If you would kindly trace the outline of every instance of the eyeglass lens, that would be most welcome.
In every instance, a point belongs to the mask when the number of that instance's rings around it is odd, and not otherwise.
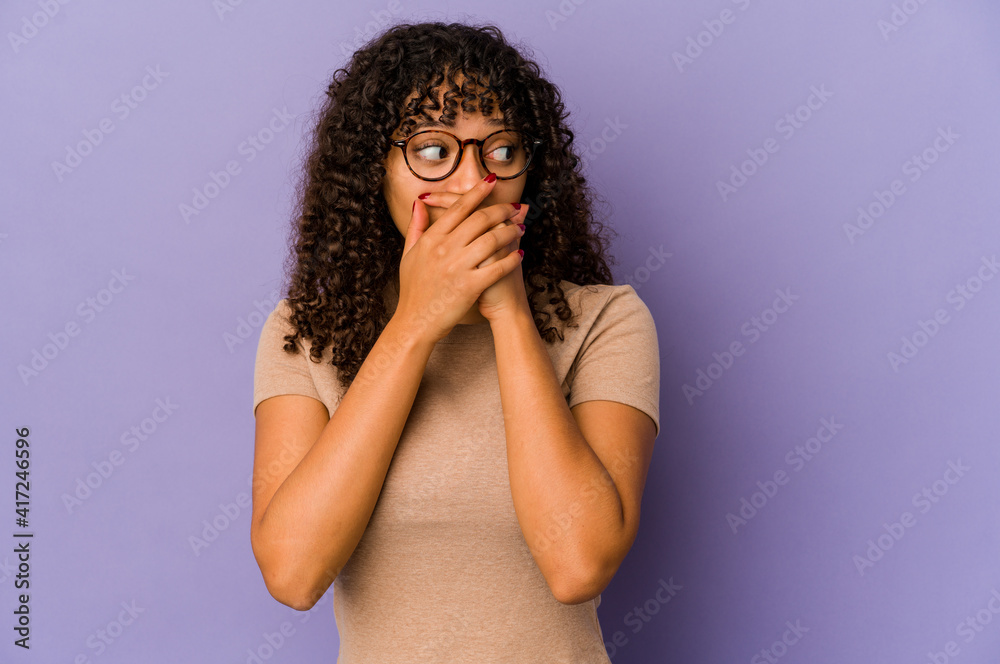
[[[438,178],[447,175],[455,165],[460,156],[460,146],[457,140],[443,132],[429,131],[412,137],[407,144],[407,163],[419,177]],[[504,131],[490,136],[482,149],[483,158],[487,169],[501,178],[515,175],[525,168],[529,154],[521,133]]]

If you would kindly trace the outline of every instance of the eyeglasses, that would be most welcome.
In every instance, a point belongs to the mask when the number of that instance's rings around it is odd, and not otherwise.
[[[487,172],[495,174],[499,180],[515,179],[526,171],[538,146],[545,142],[520,132],[503,129],[493,133],[480,140],[472,138],[462,140],[449,132],[437,130],[425,130],[417,132],[404,139],[391,141],[391,145],[402,149],[408,169],[417,177],[426,181],[438,181],[449,177],[457,168],[468,144],[476,144],[480,162]]]

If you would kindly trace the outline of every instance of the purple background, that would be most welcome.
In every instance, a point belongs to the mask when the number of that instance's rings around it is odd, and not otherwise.
[[[252,376],[259,326],[279,295],[292,191],[311,117],[333,72],[364,39],[391,21],[459,20],[496,22],[514,41],[524,41],[565,96],[592,182],[611,205],[617,282],[633,284],[656,318],[661,347],[662,425],[647,483],[640,534],[598,610],[614,662],[762,662],[764,651],[779,662],[909,662],[996,661],[1000,651],[1000,579],[997,502],[1000,281],[982,264],[999,253],[1000,11],[987,0],[811,3],[715,0],[683,3],[535,2],[486,3],[244,1],[221,15],[212,3],[14,2],[0,4],[3,149],[0,212],[0,276],[3,280],[2,471],[0,549],[0,660],[43,662],[248,662],[250,649],[267,662],[335,662],[338,642],[329,592],[311,612],[299,613],[270,598],[251,553],[247,506],[253,450]],[[14,428],[31,429],[31,651],[14,647]],[[234,159],[241,170],[188,222],[179,210]],[[67,174],[52,168],[105,120],[113,129]],[[79,331],[27,380],[19,374],[70,322]],[[861,233],[848,235],[860,208],[888,199],[896,180],[893,204]],[[99,653],[97,633],[123,617],[122,602],[144,610]],[[240,146],[270,123],[276,108],[291,116],[260,150]],[[191,543],[212,520],[227,527],[196,555]],[[76,506],[64,503],[88,477],[98,486]],[[725,197],[718,190],[742,165],[750,175]],[[840,427],[826,443],[811,441],[825,417]],[[758,505],[735,531],[726,515],[739,515],[743,498]],[[716,376],[701,394],[685,395],[701,370]],[[665,604],[656,598],[661,579],[682,586]],[[808,444],[818,453],[793,465],[787,455]],[[775,315],[776,289],[797,299]],[[105,293],[117,269],[133,279]],[[920,346],[901,364],[904,336]],[[914,155],[933,162],[914,180]],[[898,541],[886,532],[911,513]],[[126,118],[121,95],[136,99]],[[177,406],[165,418],[156,400]]]

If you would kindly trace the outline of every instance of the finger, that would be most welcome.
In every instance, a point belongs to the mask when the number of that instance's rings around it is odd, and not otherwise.
[[[420,199],[424,204],[430,207],[435,207],[446,208],[450,207],[460,198],[459,194],[448,192],[433,192],[421,195]]]
[[[460,198],[460,195],[449,192],[431,192],[423,195],[420,200],[428,207],[449,208]],[[528,211],[528,204],[521,203],[521,209],[507,220],[513,223],[523,223]]]
[[[522,203],[520,208],[515,215],[509,218],[509,221],[514,224],[523,224],[529,211],[529,205]]]
[[[415,200],[409,224],[407,228],[402,255],[405,255],[427,229],[429,221],[429,217],[426,208],[420,200]]]
[[[504,257],[510,252],[516,252],[519,247],[519,242],[522,232],[515,224],[499,224],[488,232],[474,241],[471,246],[469,260],[476,263],[476,267],[480,268]]]
[[[481,287],[483,290],[516,269],[523,260],[521,254],[516,251],[513,251],[502,258],[497,259],[487,265],[484,266],[475,273],[475,278],[480,280],[477,288]]]
[[[525,221],[527,214],[526,206],[522,205],[522,209],[518,211],[512,216],[499,222],[500,223],[494,225],[490,230],[505,226],[510,226],[525,225]]]
[[[451,233],[458,225],[472,214],[493,189],[497,181],[490,182],[483,179],[457,199],[434,225],[443,233]]]
[[[498,203],[479,210],[460,225],[451,235],[463,246],[467,246],[485,233],[502,226],[514,226],[522,220],[527,213],[522,204],[519,210],[510,203]]]
[[[445,208],[450,208],[462,196],[449,192],[433,192],[424,195],[420,200],[428,207]],[[522,221],[527,214],[529,204],[521,203],[521,209],[514,213],[520,212]],[[494,205],[502,206],[502,202]]]

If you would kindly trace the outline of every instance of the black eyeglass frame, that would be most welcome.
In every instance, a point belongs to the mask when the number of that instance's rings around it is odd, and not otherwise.
[[[531,164],[537,148],[545,142],[541,139],[537,139],[527,133],[504,128],[491,133],[483,139],[470,138],[463,140],[449,132],[438,129],[427,129],[416,132],[404,139],[392,140],[390,145],[400,148],[403,152],[404,160],[411,173],[416,177],[422,180],[432,182],[440,181],[449,177],[457,170],[465,153],[465,149],[468,144],[473,144],[477,145],[477,151],[480,163],[488,173],[492,173],[485,163],[483,152],[484,145],[495,134],[514,131],[528,139],[530,148],[524,168],[516,174],[504,177],[497,175],[497,180],[507,180],[519,177],[526,172]],[[426,178],[416,173],[408,161],[407,143],[418,135],[431,132],[442,133],[451,137],[459,144],[458,157],[447,174],[436,178]]]

